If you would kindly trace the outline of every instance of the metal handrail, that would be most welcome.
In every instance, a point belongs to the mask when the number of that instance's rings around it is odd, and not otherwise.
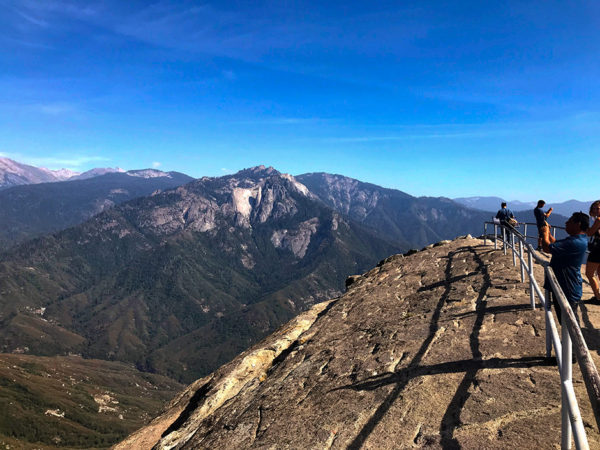
[[[519,225],[523,225],[524,230],[522,236],[526,239],[528,238],[537,239],[537,236],[528,236],[527,233],[527,227],[531,225],[536,227],[537,230],[537,223],[523,222],[519,222]],[[555,237],[556,237],[556,231],[557,229],[564,230],[566,229],[563,227],[558,226],[550,225],[551,230],[551,234]]]
[[[516,258],[520,260],[521,283],[525,281],[525,271],[529,277],[531,307],[535,310],[535,294],[538,298],[545,311],[546,329],[546,355],[550,358],[553,345],[561,379],[562,421],[561,449],[569,449],[571,444],[571,431],[577,449],[590,449],[572,383],[572,342],[575,341],[575,352],[586,387],[598,428],[600,429],[600,376],[592,359],[574,313],[556,279],[555,275],[547,260],[543,258],[525,241],[526,237],[513,228],[492,222],[484,222],[484,245],[487,245],[487,224],[494,224],[494,248],[497,249],[498,227],[501,226],[504,255],[509,247],[512,251],[513,263],[516,267]],[[546,289],[544,295],[538,285],[533,272],[533,260],[544,267],[545,275],[552,289]],[[562,341],[559,337],[555,321],[551,311],[551,291],[561,307],[562,315],[561,331]],[[528,263],[523,257],[523,247],[528,255]],[[515,237],[518,244],[518,252],[515,243]]]

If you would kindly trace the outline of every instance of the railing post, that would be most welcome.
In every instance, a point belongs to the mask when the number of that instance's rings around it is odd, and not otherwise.
[[[520,238],[519,241],[519,249],[521,276],[521,282],[523,283],[525,280],[525,269],[523,261],[523,242]]]
[[[505,227],[503,225],[502,228],[503,246],[503,251],[505,256],[507,252],[507,231]]]
[[[561,381],[561,414],[562,418],[561,425],[561,449],[570,449],[572,436],[571,423],[569,413],[569,403],[565,384],[572,381],[572,345],[571,340],[566,322],[566,312],[562,310],[561,333],[562,354]]]
[[[551,314],[550,309],[551,311],[551,293],[550,289],[546,288],[545,291],[545,307],[546,313],[545,311],[546,333],[546,357],[550,358],[552,349],[552,341],[550,319],[549,314]]]
[[[509,232],[509,238],[511,245],[512,252],[513,266],[516,266],[516,256],[515,241],[515,237],[513,232]]]
[[[527,236],[527,227],[528,227],[527,223],[524,223],[524,238],[526,242]]]
[[[494,224],[494,249],[497,249],[497,224]]]
[[[534,283],[533,279],[534,275],[533,266],[533,257],[531,251],[528,251],[528,266],[529,272],[528,270],[530,285],[530,300],[532,309],[535,310],[535,300]]]
[[[484,222],[484,246],[488,245],[487,244],[487,222]]]

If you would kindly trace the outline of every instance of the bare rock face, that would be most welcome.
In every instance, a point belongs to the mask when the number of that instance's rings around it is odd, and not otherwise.
[[[313,218],[304,222],[300,223],[296,230],[290,230],[284,229],[274,231],[271,240],[274,246],[278,248],[287,248],[296,256],[300,258],[304,257],[310,243],[311,236],[317,232],[319,222],[319,218]]]
[[[340,175],[326,174],[322,174],[323,181],[327,187],[322,195],[324,201],[336,210],[344,214],[349,215],[357,220],[364,220],[369,213],[376,207],[378,202],[382,196],[382,192],[371,188],[374,186]]]
[[[253,224],[260,224],[272,219],[278,219],[294,216],[298,211],[296,195],[313,198],[308,189],[289,175],[281,174],[274,169],[260,166],[239,172],[235,176],[214,178],[205,177],[171,192],[163,193],[164,201],[138,212],[135,205],[131,209],[133,222],[158,236],[170,235],[183,230],[206,232],[229,226],[244,228],[251,228]],[[297,231],[305,238],[306,234],[301,230]],[[302,253],[300,249],[294,253]]]
[[[170,404],[163,414],[115,448],[195,449],[200,448],[468,448],[472,449],[511,448],[558,448],[560,441],[560,389],[558,369],[545,360],[543,311],[530,309],[528,292],[510,258],[477,239],[465,237],[406,256],[395,255],[361,276],[353,276],[347,292],[339,298],[316,305],[214,373],[193,383]],[[573,376],[591,448],[599,448],[600,440],[577,368]]]

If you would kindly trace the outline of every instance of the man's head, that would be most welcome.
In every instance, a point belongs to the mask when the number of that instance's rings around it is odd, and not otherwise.
[[[501,204],[501,208],[505,208],[507,207],[507,203],[506,202],[502,202]]]
[[[568,219],[565,225],[566,230],[569,235],[573,236],[579,234],[585,233],[589,227],[589,216],[582,212],[576,212]]]
[[[541,208],[545,205],[545,201],[543,200],[539,200],[537,204],[537,208]]]

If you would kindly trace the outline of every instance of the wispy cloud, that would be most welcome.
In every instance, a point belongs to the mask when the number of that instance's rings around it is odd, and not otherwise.
[[[326,138],[325,142],[349,142],[347,143],[356,142],[375,142],[398,141],[421,139],[444,139],[455,138],[478,137],[483,137],[490,134],[487,132],[481,132],[477,133],[473,132],[466,132],[464,133],[442,133],[420,134],[391,135],[389,136],[367,136],[345,137],[340,137]]]
[[[156,169],[159,169],[157,168],[161,167],[162,163],[160,162],[154,161],[156,162],[152,162],[152,167]]]
[[[69,103],[57,102],[58,103],[53,103],[35,104],[28,107],[31,111],[38,112],[43,114],[55,116],[75,112],[78,108],[73,104]]]
[[[38,167],[45,167],[51,169],[57,169],[64,168],[77,169],[92,163],[103,163],[111,160],[111,159],[103,156],[93,155],[60,154],[53,156],[46,156],[44,157],[24,155],[19,153],[5,152],[0,152],[0,155],[14,160],[20,162]]]
[[[26,87],[22,88],[19,86],[13,86],[13,91],[9,93],[13,98],[8,101],[0,101],[0,110],[5,111],[10,111],[13,113],[19,113],[31,118],[35,117],[38,121],[41,116],[74,118],[80,118],[86,113],[82,105],[70,102],[58,101],[45,101],[42,99],[33,99],[36,100],[42,100],[42,102],[28,101],[25,97],[33,97],[36,93],[35,91]],[[8,83],[0,83],[0,88]]]
[[[270,118],[266,117],[268,118],[264,118],[249,120],[234,121],[230,123],[241,125],[295,125],[317,123],[321,123],[328,122],[328,119],[314,118],[286,117],[276,117]]]
[[[388,125],[387,130],[394,130],[393,134],[378,134],[365,132],[360,135],[344,136],[336,136],[324,138],[322,142],[339,143],[362,143],[419,140],[452,139],[486,138],[516,136],[533,133],[545,133],[563,129],[579,130],[584,129],[596,129],[600,120],[600,113],[592,111],[579,111],[570,116],[562,117],[558,119],[530,121],[475,124],[444,124]]]
[[[49,25],[47,21],[34,17],[22,11],[15,8],[15,12],[22,18],[24,19],[28,22],[37,26],[46,28]]]
[[[77,1],[61,0],[47,0],[43,1],[31,0],[20,0],[17,5],[11,8],[20,15],[33,23],[42,26],[48,26],[49,22],[48,18],[53,18],[53,16],[68,16],[74,18],[91,18],[97,15],[101,8],[102,3],[98,2],[92,5],[88,4],[83,4]]]

